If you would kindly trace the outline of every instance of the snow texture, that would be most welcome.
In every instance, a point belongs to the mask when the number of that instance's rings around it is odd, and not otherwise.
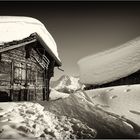
[[[139,93],[140,89],[140,85],[134,85],[130,86],[120,86],[105,88],[98,89],[86,91],[79,91],[73,94],[72,94],[67,98],[58,100],[54,102],[49,103],[45,105],[45,109],[51,112],[60,115],[64,114],[63,115],[75,118],[85,123],[91,128],[96,130],[97,134],[96,138],[140,138],[140,110],[139,112],[140,105],[139,101],[140,95]]]
[[[42,101],[37,102],[39,103],[25,102],[12,102],[0,103],[0,139],[7,139],[11,138],[22,139],[26,139],[30,138],[37,139],[83,139],[104,138],[140,138],[140,110],[139,112],[140,105],[139,101],[140,95],[139,93],[140,89],[140,85],[119,86],[111,87],[91,90],[85,91],[80,90],[72,94],[67,94],[68,96],[64,93],[59,92],[53,89],[52,90],[52,94],[56,94],[50,102]],[[57,98],[57,94],[59,99],[55,100],[54,97]],[[59,98],[61,95],[61,99]]]
[[[111,112],[116,114],[124,118],[126,118],[132,121],[140,126],[140,110],[139,112],[140,105],[139,98],[140,100],[140,95],[139,93],[140,89],[140,85],[138,84],[134,85],[124,86],[118,86],[106,88],[97,89],[93,90],[89,90],[84,92],[86,96],[88,96],[89,101],[95,104],[100,108],[108,112]]]
[[[20,138],[31,139],[60,139],[58,140],[65,139],[70,139],[70,138],[74,139],[82,137],[90,138],[94,138],[96,135],[96,131],[80,121],[74,118],[69,118],[65,116],[57,116],[54,114],[48,111],[44,111],[44,107],[37,103],[23,102],[21,103],[4,103],[7,107],[7,111],[6,109],[3,104],[3,103],[0,104],[2,112],[0,112],[0,139],[22,139]],[[8,107],[9,108],[11,109],[9,111]]]
[[[78,63],[80,71],[80,81],[85,84],[102,84],[110,82],[116,80],[120,78],[125,77],[139,70],[140,68],[140,39],[139,37],[135,39],[117,47],[94,55],[88,56],[78,61]]]
[[[60,63],[60,61],[57,50],[57,46],[53,38],[50,33],[49,33],[45,27],[39,20],[29,17],[25,17],[7,16],[0,16],[0,43],[1,45],[6,42],[10,42],[16,40],[21,40],[29,36],[34,33],[37,33],[38,37],[45,46],[43,46],[47,48],[45,49],[50,49],[50,50],[58,60]]]
[[[63,99],[61,98],[66,98],[70,95],[69,94],[57,91],[58,90],[52,89],[51,90],[49,98],[51,101],[54,100]]]

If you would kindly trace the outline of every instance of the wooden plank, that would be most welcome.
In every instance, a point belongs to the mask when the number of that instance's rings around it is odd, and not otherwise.
[[[43,100],[46,100],[46,69],[44,69],[43,78]]]
[[[27,76],[27,63],[26,61],[26,65],[25,69],[26,67],[25,73],[26,71],[25,75],[26,79],[25,77],[25,94],[24,92],[25,96],[24,97],[26,98],[24,98],[26,102],[28,99],[28,83],[27,79],[28,81]]]
[[[49,101],[50,90],[49,88],[50,84],[49,86],[50,79],[46,79],[46,100]]]
[[[11,78],[10,85],[11,83],[10,94],[10,99],[13,100],[13,90],[14,80],[13,82],[14,78],[14,61],[12,59],[11,66]]]
[[[8,51],[22,46],[32,43],[37,41],[37,39],[33,39],[33,40],[26,42],[15,45],[14,45],[0,49],[0,53]]]
[[[44,48],[45,48],[46,52],[48,52],[51,57],[55,60],[56,64],[56,66],[61,66],[62,64],[60,60],[56,57],[52,51],[46,44],[44,41],[45,40],[41,40],[43,39],[37,34],[36,33],[37,39]]]

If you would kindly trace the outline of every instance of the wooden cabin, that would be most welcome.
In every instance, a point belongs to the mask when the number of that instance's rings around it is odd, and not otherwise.
[[[49,100],[49,94],[50,92],[49,87],[49,83],[51,78],[54,74],[54,67],[57,67],[61,66],[61,62],[57,54],[56,55],[57,50],[54,51],[54,48],[57,49],[54,41],[41,22],[35,19],[26,17],[0,17],[0,27],[1,29],[1,24],[6,23],[10,26],[3,25],[3,32],[0,28],[0,38],[2,33],[6,36],[3,40],[0,39],[1,45],[0,43],[0,101],[18,101]],[[13,27],[17,28],[17,29],[10,29]],[[20,29],[17,34],[17,31],[19,27]],[[9,40],[6,39],[9,37]],[[45,32],[46,34],[42,34]],[[50,47],[54,47],[53,49]],[[31,30],[29,29],[34,28]],[[16,31],[16,36],[15,34]]]

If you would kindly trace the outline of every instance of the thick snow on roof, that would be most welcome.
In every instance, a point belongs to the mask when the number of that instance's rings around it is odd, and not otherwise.
[[[58,55],[57,46],[53,38],[50,33],[49,33],[45,27],[39,20],[29,17],[25,17],[7,16],[0,16],[0,44],[2,44],[6,42],[10,42],[14,40],[21,40],[29,36],[33,33],[37,33],[37,36],[40,42],[55,58],[58,64],[60,65],[61,63]]]
[[[104,52],[98,53],[94,55],[88,56],[78,61],[78,63],[80,71],[80,80],[82,83],[89,84],[102,84],[116,80],[129,75],[139,70],[140,68],[140,37],[139,37],[115,48],[113,49],[108,50]]]

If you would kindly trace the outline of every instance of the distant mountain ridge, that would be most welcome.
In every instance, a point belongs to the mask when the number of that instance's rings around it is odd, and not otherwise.
[[[79,77],[76,76],[76,77],[65,75],[64,75],[62,76],[56,81],[51,81],[50,85],[51,87],[52,88],[60,92],[69,93],[71,93],[84,88],[82,87],[84,86],[81,82],[80,84]]]

